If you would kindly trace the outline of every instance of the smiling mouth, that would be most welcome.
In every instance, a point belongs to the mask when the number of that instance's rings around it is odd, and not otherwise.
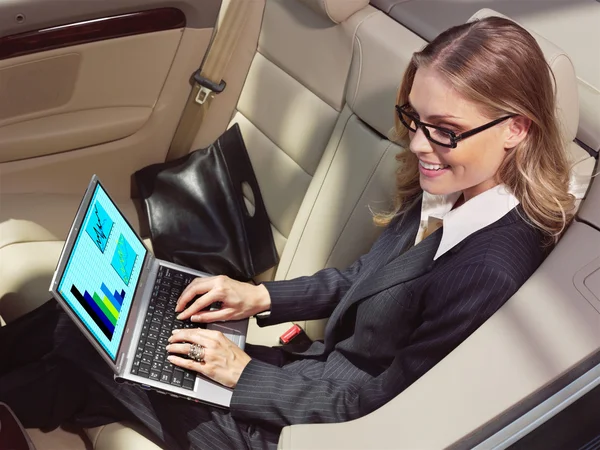
[[[435,164],[431,164],[423,162],[424,161],[419,160],[419,162],[420,166],[428,170],[432,170],[437,171],[446,169],[450,167],[449,165]]]

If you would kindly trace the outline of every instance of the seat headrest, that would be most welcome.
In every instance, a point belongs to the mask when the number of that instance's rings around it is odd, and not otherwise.
[[[577,79],[573,65],[568,55],[554,44],[526,27],[524,27],[536,40],[544,54],[549,65],[552,70],[556,84],[556,98],[558,118],[562,129],[563,137],[565,142],[571,142],[576,137],[579,121],[579,99]],[[502,17],[518,23],[509,17],[488,8],[480,10],[471,17],[468,21],[472,21],[492,16]]]
[[[369,4],[369,0],[299,0],[318,13],[326,17],[330,20],[337,24],[343,22],[355,13],[364,8]]]

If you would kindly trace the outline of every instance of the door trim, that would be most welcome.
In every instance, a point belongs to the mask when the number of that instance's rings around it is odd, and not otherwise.
[[[186,18],[183,12],[176,8],[159,8],[150,10],[94,19],[46,28],[8,36],[0,38],[0,60],[7,59],[39,52],[104,40],[160,31],[182,28],[186,27]]]

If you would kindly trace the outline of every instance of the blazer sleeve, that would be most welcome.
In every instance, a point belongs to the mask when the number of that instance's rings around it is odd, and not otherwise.
[[[359,275],[365,259],[365,254],[347,269],[342,271],[334,268],[323,269],[313,275],[289,280],[276,281],[263,283],[269,292],[271,300],[271,313],[268,318],[256,320],[259,326],[266,326],[289,321],[295,321],[319,319],[329,317],[339,302]]]
[[[408,344],[399,349],[392,363],[385,371],[374,377],[365,376],[365,372],[349,364],[334,373],[347,374],[356,373],[356,377],[346,376],[341,379],[310,379],[300,374],[253,359],[244,370],[232,396],[231,413],[237,419],[281,427],[292,424],[307,423],[341,422],[360,417],[378,408],[392,399],[446,356],[475,330],[518,290],[519,285],[505,272],[500,269],[483,265],[464,265],[442,274],[430,284],[423,299],[425,304],[421,323],[412,333]],[[406,325],[399,319],[399,327]]]

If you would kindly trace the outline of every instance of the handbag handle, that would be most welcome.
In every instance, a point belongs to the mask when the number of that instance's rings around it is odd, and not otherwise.
[[[254,262],[258,261],[279,260],[274,245],[270,246],[260,245],[261,242],[273,242],[271,223],[267,213],[257,180],[255,176],[249,156],[246,150],[239,126],[236,122],[218,142],[220,149],[225,161],[233,188],[240,203],[240,208],[245,212],[242,216],[250,253]],[[250,214],[245,204],[243,187],[246,182],[252,192],[254,209],[254,214]],[[268,269],[271,267],[256,267],[256,274]]]

